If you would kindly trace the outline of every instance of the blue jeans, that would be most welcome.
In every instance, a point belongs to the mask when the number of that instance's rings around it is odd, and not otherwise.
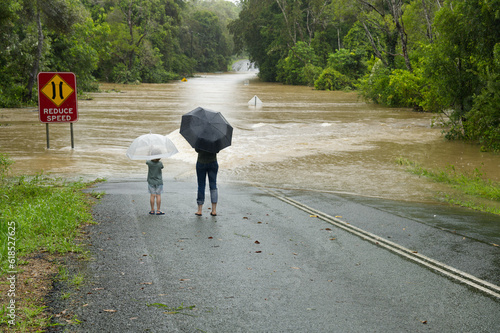
[[[198,184],[197,205],[203,205],[205,200],[206,178],[208,174],[210,192],[211,198],[211,203],[217,203],[218,199],[218,194],[216,182],[217,181],[218,165],[217,161],[205,164],[197,162],[196,168]]]

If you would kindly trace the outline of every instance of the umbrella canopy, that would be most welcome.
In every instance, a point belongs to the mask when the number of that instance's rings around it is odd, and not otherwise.
[[[225,148],[231,145],[233,128],[227,121],[220,112],[214,111],[199,107],[182,116],[180,131],[180,133],[190,144],[193,148],[209,152],[216,153]]]
[[[126,154],[130,159],[135,160],[150,160],[169,157],[177,153],[178,151],[173,142],[166,136],[155,134],[150,133],[141,136],[135,139],[131,144],[127,150]]]

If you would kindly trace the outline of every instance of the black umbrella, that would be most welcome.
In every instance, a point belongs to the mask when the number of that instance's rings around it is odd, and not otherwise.
[[[233,130],[232,126],[226,120],[221,113],[200,107],[198,107],[182,116],[180,131],[180,134],[189,142],[192,147],[196,149],[214,153],[217,153],[221,150],[231,145],[232,134]]]

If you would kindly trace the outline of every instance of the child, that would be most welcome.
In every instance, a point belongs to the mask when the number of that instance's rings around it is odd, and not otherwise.
[[[165,213],[160,210],[161,202],[161,194],[163,191],[162,170],[164,166],[160,160],[161,159],[147,160],[146,163],[148,166],[148,174],[147,179],[150,196],[150,201],[151,209],[149,213],[151,215],[165,215]],[[156,212],[155,209],[155,200],[156,202]]]

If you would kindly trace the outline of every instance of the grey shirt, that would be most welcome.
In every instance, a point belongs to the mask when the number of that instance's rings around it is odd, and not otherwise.
[[[162,170],[164,166],[163,165],[161,161],[155,161],[149,160],[145,162],[148,166],[148,173],[147,180],[148,184],[154,186],[163,185],[162,176]]]

